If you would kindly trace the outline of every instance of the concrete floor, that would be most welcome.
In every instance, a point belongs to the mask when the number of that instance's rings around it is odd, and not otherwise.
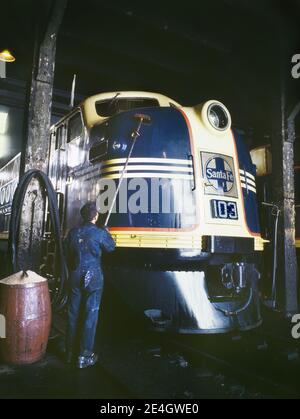
[[[47,354],[43,360],[31,366],[18,366],[0,365],[0,399],[29,398],[36,399],[40,398],[87,399],[178,399],[226,397],[223,386],[216,382],[214,374],[206,370],[190,369],[178,354],[171,356],[163,353],[162,348],[163,336],[150,334],[138,328],[121,328],[102,322],[98,332],[96,351],[99,355],[100,361],[95,367],[84,370],[79,370],[64,363],[63,346],[63,339],[59,337],[49,341]]]
[[[0,365],[0,399],[36,399],[40,398],[59,399],[128,399],[132,398],[131,394],[106,371],[103,368],[99,362],[94,368],[83,370],[79,370],[65,365],[54,355],[48,353],[44,359],[40,362],[30,366],[14,366]]]
[[[98,333],[96,350],[100,357],[100,361],[95,367],[84,370],[78,370],[65,364],[63,360],[63,341],[60,336],[50,340],[46,357],[38,363],[30,366],[16,366],[0,365],[0,399],[11,398],[32,398],[103,399],[189,399],[265,398],[264,393],[254,392],[244,383],[223,375],[223,372],[205,363],[191,364],[190,360],[185,358],[185,354],[175,351],[166,351],[164,334],[150,334],[144,329],[132,327],[135,322],[129,322],[131,326],[127,328],[118,326],[111,321],[102,321],[107,316],[101,316],[102,319]],[[275,323],[282,330],[288,330],[287,324],[280,325],[279,317]],[[60,324],[63,328],[63,319]]]
[[[0,364],[0,399],[11,398],[68,398],[82,399],[87,398],[100,399],[129,398],[130,395],[123,386],[116,381],[101,365],[101,362],[92,368],[84,370],[78,370],[65,364],[56,350],[54,344],[50,342],[47,354],[43,360],[31,366],[9,366]]]

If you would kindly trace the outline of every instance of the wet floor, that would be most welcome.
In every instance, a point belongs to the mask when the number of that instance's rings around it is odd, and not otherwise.
[[[81,370],[65,365],[63,361],[55,354],[49,351],[43,360],[31,366],[10,366],[0,364],[0,398],[93,398],[97,399],[116,398],[129,398],[130,396],[124,387],[120,384],[101,366],[101,362],[92,368]]]
[[[126,388],[104,368],[101,362],[101,356],[97,365],[93,367],[81,370],[73,366],[68,365],[64,362],[63,341],[62,337],[58,337],[49,341],[48,350],[46,356],[39,362],[32,365],[22,366],[15,366],[5,365],[0,362],[0,399],[9,398],[68,398],[83,399],[87,398],[98,399],[131,398],[131,395]]]

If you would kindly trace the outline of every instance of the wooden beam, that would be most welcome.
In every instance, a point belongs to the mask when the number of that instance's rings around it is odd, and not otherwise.
[[[286,73],[285,66],[286,59],[285,36],[281,31],[281,39],[280,58],[282,65],[278,75],[280,79],[274,99],[273,116],[274,132],[272,140],[273,170],[273,196],[275,203],[278,203],[282,212],[281,221],[279,225],[278,256],[277,288],[278,306],[286,315],[291,315],[298,312],[298,289],[297,266],[295,232],[296,234],[295,221],[295,192],[294,169],[295,162],[294,155],[295,129],[295,118],[300,109],[298,104],[289,115],[287,114],[288,104],[290,100],[288,85],[290,75]]]
[[[21,171],[26,172],[31,169],[37,169],[47,173],[48,169],[50,142],[50,129],[54,79],[57,38],[67,4],[67,0],[55,0],[50,4],[51,8],[46,20],[39,16],[40,34],[42,25],[45,29],[41,36],[36,35],[35,44],[35,50],[30,90],[28,95],[27,125],[26,146],[23,154]],[[33,180],[29,186],[25,198],[19,235],[19,246],[18,251],[19,269],[32,270],[39,272],[42,264],[42,241],[44,220],[45,202],[44,192],[41,188],[37,180]]]
[[[34,168],[39,169],[46,172],[48,167],[49,139],[49,132],[51,120],[51,114],[55,68],[56,47],[58,34],[66,8],[68,0],[54,0],[46,28],[41,39],[36,39],[35,52],[32,75],[29,103],[27,129],[27,141],[23,165],[25,171]]]

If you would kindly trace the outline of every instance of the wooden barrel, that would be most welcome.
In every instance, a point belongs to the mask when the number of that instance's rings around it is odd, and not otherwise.
[[[6,339],[0,339],[0,354],[2,361],[11,364],[31,364],[38,361],[44,356],[47,346],[50,331],[51,321],[51,305],[47,280],[30,271],[25,275],[21,272],[10,277],[0,282],[0,313],[5,319]]]

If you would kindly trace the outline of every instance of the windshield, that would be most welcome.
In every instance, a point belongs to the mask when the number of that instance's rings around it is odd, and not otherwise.
[[[96,103],[96,110],[98,115],[102,117],[109,117],[125,111],[128,111],[134,109],[140,108],[155,107],[160,107],[159,103],[156,99],[148,98],[114,98],[107,100]]]

